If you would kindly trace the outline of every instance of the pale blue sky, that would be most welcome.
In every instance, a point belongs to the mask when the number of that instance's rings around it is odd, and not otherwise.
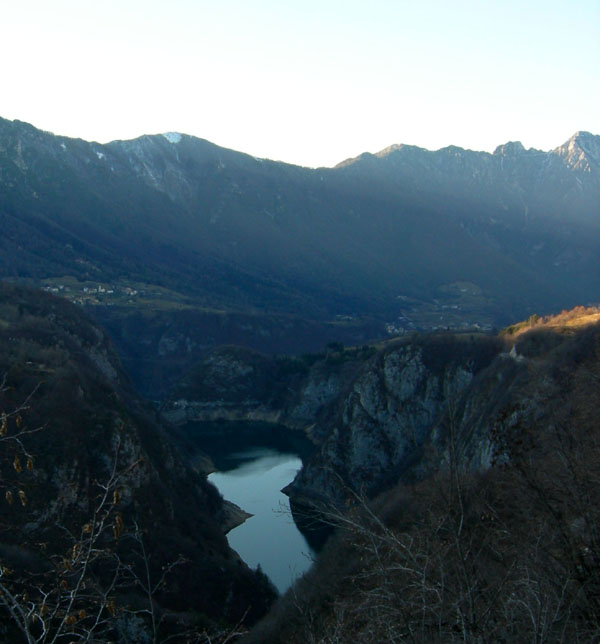
[[[23,120],[55,133],[102,141],[177,130],[252,154],[310,166],[331,165],[365,151],[375,152],[394,143],[408,143],[434,149],[450,144],[490,151],[505,141],[520,139],[525,146],[551,149],[580,129],[600,134],[600,0],[506,0],[500,1],[442,0],[305,0],[298,2],[263,0],[102,0],[1,0],[0,7],[0,117]]]

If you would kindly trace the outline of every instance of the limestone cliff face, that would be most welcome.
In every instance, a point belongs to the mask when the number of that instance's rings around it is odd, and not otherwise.
[[[495,459],[503,459],[502,436],[517,432],[519,426],[552,426],[552,414],[569,380],[569,370],[586,355],[585,338],[597,339],[598,331],[591,327],[588,333],[571,338],[572,330],[536,329],[504,345],[496,337],[426,336],[385,349],[364,365],[347,393],[338,397],[335,414],[330,412],[327,424],[315,433],[323,437],[317,450],[286,491],[297,502],[312,503],[343,498],[349,489],[370,494],[398,480],[413,481],[454,466],[477,470],[489,469]]]
[[[296,501],[338,498],[344,485],[359,490],[372,491],[399,477],[421,476],[440,467],[448,457],[448,435],[450,431],[473,467],[484,467],[491,457],[488,425],[525,365],[516,356],[510,357],[500,339],[487,336],[446,334],[399,339],[378,350],[338,350],[309,360],[267,356],[235,347],[220,349],[209,355],[179,386],[163,407],[162,414],[172,422],[180,423],[222,420],[270,422],[304,431],[316,445],[315,451],[295,480],[286,490]]]
[[[445,438],[449,414],[464,415],[471,411],[463,402],[475,387],[482,373],[500,352],[500,346],[494,338],[479,338],[440,336],[401,343],[384,350],[364,365],[347,393],[338,399],[336,413],[327,432],[324,427],[316,432],[325,436],[316,453],[286,491],[298,500],[314,500],[337,497],[342,486],[348,486],[356,490],[372,491],[382,484],[424,465],[425,446],[433,440],[439,443]]]
[[[183,382],[164,406],[163,415],[177,422],[217,420],[261,420],[303,430],[315,443],[315,450],[286,491],[295,502],[316,504],[342,498],[348,489],[372,494],[396,480],[417,480],[455,464],[479,470],[488,468],[499,453],[494,434],[500,426],[529,419],[539,423],[560,387],[550,365],[561,363],[551,355],[563,344],[562,334],[542,329],[511,340],[482,335],[420,335],[391,342],[378,349],[339,350],[310,360],[267,356],[232,347],[214,352]]]

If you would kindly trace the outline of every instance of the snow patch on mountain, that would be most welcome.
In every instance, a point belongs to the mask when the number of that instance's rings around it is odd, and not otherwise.
[[[168,141],[173,144],[176,144],[180,142],[182,138],[182,134],[175,132],[170,132],[166,133],[163,133],[162,136]]]

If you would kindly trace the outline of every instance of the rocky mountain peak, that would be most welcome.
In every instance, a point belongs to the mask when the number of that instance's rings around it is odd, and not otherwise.
[[[396,144],[389,146],[378,152],[374,155],[380,158],[384,158],[394,154],[402,152],[406,153],[415,152],[428,152],[425,149],[417,146],[406,144]]]
[[[524,147],[520,141],[511,141],[504,144],[497,146],[494,151],[494,155],[501,156],[516,156],[524,153],[528,151]]]
[[[586,172],[591,172],[593,167],[596,171],[600,170],[600,136],[594,135],[585,131],[578,131],[566,142],[555,150],[554,153],[563,158],[569,168]]]

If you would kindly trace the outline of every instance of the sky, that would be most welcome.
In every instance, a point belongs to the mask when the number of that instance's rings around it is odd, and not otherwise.
[[[330,166],[366,151],[374,152],[401,142],[436,149],[452,144],[471,149],[492,151],[498,145],[513,139],[544,151],[558,146],[580,129],[600,134],[600,0],[141,0],[0,0],[0,117],[25,121],[56,134],[103,142],[171,131],[187,133],[253,155],[312,167]]]

